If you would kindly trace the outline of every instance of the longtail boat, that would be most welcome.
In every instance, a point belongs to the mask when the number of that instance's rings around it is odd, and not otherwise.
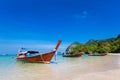
[[[82,56],[82,53],[78,53],[80,54],[62,54],[63,57],[78,57]]]
[[[18,52],[17,59],[18,60],[26,62],[39,62],[46,63],[50,63],[53,57],[58,49],[59,46],[61,42],[61,40],[58,40],[58,42],[54,50],[52,51],[41,54],[40,55],[38,51],[23,51],[25,52],[20,51]],[[28,54],[37,54],[33,56],[28,56]],[[24,48],[23,47],[23,49],[24,49]]]

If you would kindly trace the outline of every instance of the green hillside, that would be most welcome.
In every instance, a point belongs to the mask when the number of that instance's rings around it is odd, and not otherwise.
[[[80,44],[79,42],[74,42],[66,49],[66,53],[75,53],[84,52],[89,54],[90,53],[96,53],[94,52],[101,53],[120,53],[120,34],[115,38],[113,38],[101,40],[92,40],[94,39],[90,40],[84,44]]]

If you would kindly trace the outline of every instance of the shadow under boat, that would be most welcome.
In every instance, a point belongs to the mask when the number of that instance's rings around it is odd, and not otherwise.
[[[41,54],[40,55],[38,51],[25,51],[25,48],[22,48],[23,51],[20,50],[18,53],[17,58],[16,59],[21,61],[35,63],[39,63],[37,62],[44,63],[50,63],[53,57],[57,51],[59,46],[61,42],[61,40],[58,40],[58,42],[54,50],[52,51]],[[30,56],[28,56],[29,53]],[[34,55],[34,56],[31,55],[35,54]]]

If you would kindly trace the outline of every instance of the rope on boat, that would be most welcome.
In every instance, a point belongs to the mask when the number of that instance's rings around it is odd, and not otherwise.
[[[43,62],[45,62],[42,56],[42,53],[40,56]]]
[[[57,61],[57,50],[55,53],[55,61]]]

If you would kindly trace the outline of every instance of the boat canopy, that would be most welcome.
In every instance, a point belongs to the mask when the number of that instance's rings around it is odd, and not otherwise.
[[[27,51],[27,53],[33,54],[40,53],[38,51]]]

